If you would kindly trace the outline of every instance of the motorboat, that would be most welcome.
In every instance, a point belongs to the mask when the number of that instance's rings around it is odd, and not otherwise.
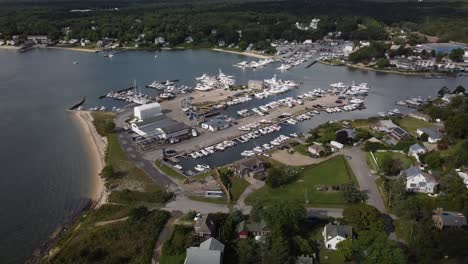
[[[199,172],[202,172],[210,169],[210,166],[208,165],[201,165],[199,164],[195,166],[194,169]]]
[[[242,156],[246,157],[250,157],[255,155],[255,152],[248,150],[246,150],[242,152],[241,155]]]

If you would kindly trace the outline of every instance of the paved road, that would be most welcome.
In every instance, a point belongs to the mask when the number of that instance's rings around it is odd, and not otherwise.
[[[387,213],[384,203],[376,183],[377,176],[372,175],[366,161],[366,154],[358,147],[352,147],[354,148],[345,149],[341,152],[346,155],[352,157],[352,159],[348,161],[359,183],[360,189],[362,191],[366,194],[366,203],[375,207],[382,213]]]

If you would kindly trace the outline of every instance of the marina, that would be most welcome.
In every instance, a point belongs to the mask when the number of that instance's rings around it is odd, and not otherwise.
[[[5,173],[19,180],[1,183],[7,187],[1,195],[5,201],[26,190],[34,190],[23,195],[14,203],[6,203],[3,208],[10,213],[1,217],[1,231],[4,235],[0,244],[4,257],[10,259],[12,263],[21,263],[56,229],[57,225],[81,207],[82,199],[89,197],[89,187],[92,177],[88,172],[89,161],[79,134],[64,109],[67,109],[85,96],[84,109],[103,106],[108,110],[119,108],[121,113],[129,103],[125,101],[99,97],[110,92],[110,87],[133,87],[133,79],[140,84],[150,84],[156,80],[179,80],[178,86],[196,87],[196,78],[204,74],[218,75],[220,67],[226,76],[235,76],[236,83],[247,84],[249,80],[270,80],[275,73],[278,79],[293,80],[302,84],[284,93],[263,98],[249,97],[248,101],[216,110],[231,117],[237,116],[237,110],[257,108],[286,97],[296,98],[315,89],[331,90],[330,84],[340,82],[347,84],[367,82],[371,88],[365,100],[366,109],[328,113],[315,109],[312,105],[327,105],[322,97],[312,101],[304,100],[304,105],[276,108],[264,116],[256,114],[240,119],[238,125],[212,133],[206,132],[188,141],[167,145],[141,152],[144,158],[152,161],[163,156],[161,147],[181,153],[190,153],[198,151],[203,147],[210,146],[234,139],[253,131],[242,131],[237,128],[255,122],[273,126],[273,118],[289,112],[290,117],[300,116],[300,112],[319,111],[315,116],[294,125],[280,124],[281,130],[229,147],[210,155],[194,159],[190,156],[177,158],[182,169],[195,171],[196,165],[207,165],[211,167],[230,163],[243,157],[239,154],[246,150],[254,151],[255,147],[272,147],[271,142],[282,134],[289,137],[293,134],[307,133],[310,129],[324,123],[335,120],[365,118],[397,108],[404,114],[413,109],[394,105],[397,101],[433,95],[443,86],[453,88],[460,84],[468,88],[467,78],[425,79],[420,77],[385,74],[343,67],[334,67],[318,63],[309,68],[295,67],[283,72],[276,69],[281,63],[273,62],[256,70],[231,67],[238,62],[255,60],[237,55],[203,50],[161,51],[155,64],[154,52],[135,51],[122,53],[110,59],[103,58],[101,54],[78,52],[55,49],[33,49],[19,56],[15,53],[1,51],[0,61],[7,65],[1,78],[5,89],[1,100],[0,108],[15,105],[15,111],[8,111],[11,115],[2,125],[2,147],[17,150],[7,155],[0,155]],[[182,101],[192,97],[192,103],[207,102],[210,97],[223,100],[243,90],[235,91],[217,89],[206,92],[196,91],[178,95],[171,100],[161,101],[166,117],[181,121],[196,128],[196,121],[191,119],[182,111]],[[161,92],[156,89],[142,89],[144,94],[155,98]],[[34,139],[24,138],[24,133],[32,128],[38,129]],[[56,65],[54,72],[47,67],[37,67],[38,64]],[[51,131],[62,131],[62,135],[50,136]],[[42,219],[42,224],[38,229],[35,219]],[[14,69],[22,68],[23,74],[15,74]],[[31,164],[27,169],[18,160]],[[17,230],[18,220],[24,228]],[[44,148],[44,144],[59,148]],[[12,120],[22,120],[14,125]],[[42,149],[39,153],[30,149]],[[339,98],[332,96],[334,102]],[[77,60],[80,64],[71,64]]]

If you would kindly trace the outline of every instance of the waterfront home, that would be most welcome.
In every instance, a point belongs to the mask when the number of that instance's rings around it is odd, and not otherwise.
[[[344,145],[336,141],[330,141],[330,145],[331,147],[333,152],[340,150],[344,148]]]
[[[352,239],[353,234],[352,231],[352,226],[336,225],[329,223],[324,228],[322,233],[324,240],[325,247],[328,249],[335,250],[337,249],[337,244],[347,239]]]
[[[237,236],[238,240],[242,240],[246,239],[250,236],[252,236],[258,240],[261,237],[270,233],[270,230],[269,230],[265,221],[257,222],[243,220],[238,224],[236,229],[237,231]]]
[[[196,221],[195,220],[194,229],[196,234],[200,237],[205,237],[207,238],[215,235],[216,233],[216,226],[210,214],[206,214],[208,215],[203,215],[201,218]]]
[[[410,117],[422,120],[427,122],[431,122],[431,120],[432,120],[430,116],[422,113],[420,112],[413,112],[409,114]]]
[[[164,45],[166,42],[164,37],[156,37],[154,40],[154,44],[157,45]]]
[[[218,117],[211,119],[206,122],[202,124],[202,128],[212,132],[215,132],[219,130],[225,129],[230,127],[230,123],[224,118]]]
[[[380,131],[380,132],[384,132],[388,134],[394,138],[398,140],[400,140],[407,136],[408,134],[405,130],[395,124],[390,120],[380,120],[374,127],[374,129]]]
[[[34,42],[36,44],[48,44],[49,42],[49,40],[47,36],[45,35],[29,35],[28,37],[27,35],[27,40],[30,41]]]
[[[316,157],[318,157],[322,155],[319,153],[324,153],[325,150],[323,146],[315,144],[308,146],[308,152],[312,155]]]
[[[417,143],[412,145],[411,145],[408,152],[408,156],[414,157],[419,163],[420,159],[419,161],[419,155],[427,152],[428,151],[424,147]]]
[[[435,127],[432,127],[428,128],[419,128],[415,131],[418,135],[419,136],[423,136],[421,135],[425,134],[428,136],[428,140],[426,140],[430,143],[436,143],[442,139],[443,135],[439,130],[439,129]]]
[[[5,40],[4,39],[0,39],[0,46],[5,45]]]
[[[183,264],[221,264],[223,256],[225,246],[221,242],[214,238],[209,238],[209,239],[201,243],[199,247],[193,247],[187,248],[186,253],[186,258]]]
[[[438,183],[434,176],[428,173],[421,171],[418,167],[414,166],[401,172],[401,175],[405,177],[406,184],[405,185],[406,191],[411,192],[431,193],[430,194],[434,193],[436,187]]]
[[[336,131],[336,135],[340,133],[346,133],[347,138],[350,139],[354,139],[356,137],[357,133],[356,129],[352,128],[345,128],[347,129],[343,129]]]
[[[433,216],[434,225],[440,230],[441,230],[445,228],[459,228],[463,227],[467,225],[467,222],[465,217],[462,213],[458,212],[449,211],[445,211],[444,212],[442,208],[438,208],[434,211]]]
[[[232,166],[234,173],[238,176],[242,178],[247,177],[252,177],[259,174],[264,173],[266,170],[266,163],[263,161],[255,157],[251,157],[253,158],[244,159],[240,161],[239,161]]]

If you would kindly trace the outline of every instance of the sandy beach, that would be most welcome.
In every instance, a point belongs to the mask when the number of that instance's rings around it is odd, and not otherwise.
[[[215,51],[228,53],[241,55],[251,57],[262,59],[266,59],[274,57],[269,55],[260,54],[249,52],[241,52],[229,50],[213,48],[212,50]]]
[[[102,50],[96,49],[91,49],[75,47],[65,47],[53,46],[49,46],[48,49],[59,49],[66,50],[77,51],[84,52],[95,53],[100,51]]]
[[[91,192],[91,198],[95,201],[93,205],[97,208],[106,203],[108,194],[105,185],[105,181],[100,177],[100,173],[105,164],[105,157],[107,146],[107,139],[98,134],[92,122],[93,119],[90,111],[70,111],[70,113],[78,123],[82,135],[88,150],[90,158],[92,162],[92,168],[93,180]]]
[[[0,45],[0,50],[9,50],[16,51],[20,49],[21,48],[16,46]]]

